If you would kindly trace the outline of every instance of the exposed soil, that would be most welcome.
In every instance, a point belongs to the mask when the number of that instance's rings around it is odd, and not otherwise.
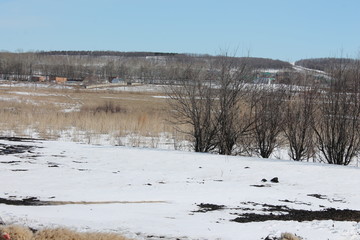
[[[306,195],[309,196],[317,198],[322,200],[327,199],[327,196],[326,195],[316,194],[310,194]]]
[[[260,184],[258,185],[249,185],[252,187],[256,187],[260,188],[265,187],[272,187],[269,185]]]
[[[10,199],[0,198],[0,203],[3,204],[9,205],[24,206],[38,206],[45,205],[47,204],[42,204],[37,198],[33,197],[28,197],[30,198],[25,198],[20,200]]]
[[[243,214],[231,221],[242,223],[255,222],[271,221],[297,221],[301,222],[305,221],[322,220],[347,221],[351,221],[360,222],[360,211],[353,210],[347,209],[338,209],[330,208],[325,210],[317,211],[300,210],[292,209],[287,209],[286,214],[280,214],[276,215],[271,213],[266,215],[249,213],[247,214]]]
[[[79,171],[91,171],[88,169],[76,169]]]
[[[8,144],[0,143],[0,155],[16,154],[28,152],[29,153],[33,153],[32,150],[36,147],[34,146],[28,145],[12,144]],[[0,140],[4,140],[12,142],[24,142],[28,143],[29,142],[44,141],[44,139],[27,138],[23,137],[6,137],[0,136]],[[32,157],[33,156],[30,156],[28,157]],[[1,163],[6,163],[4,162],[3,162]],[[34,157],[38,157],[36,156],[35,156]]]
[[[43,139],[28,138],[22,137],[4,137],[0,136],[0,140],[14,141],[17,142],[33,142],[41,140],[45,140]]]
[[[221,210],[225,208],[225,205],[219,205],[206,203],[202,203],[197,205],[199,208],[199,210],[193,212],[200,212],[205,213],[211,211]]]
[[[8,164],[17,165],[22,162],[20,161],[0,161],[0,163],[4,164]]]
[[[4,144],[0,143],[0,155],[16,154],[23,153],[31,151],[34,147],[35,146],[21,145],[14,145]]]
[[[239,207],[233,208],[227,208],[226,206],[206,203],[207,204],[198,204],[199,210],[193,212],[198,212],[205,213],[211,211],[227,209],[231,210],[250,211],[261,211],[261,214],[255,213],[230,213],[233,215],[237,215],[236,219],[230,220],[239,223],[259,222],[270,221],[297,221],[301,222],[304,221],[323,220],[346,221],[351,221],[360,222],[360,211],[356,210],[346,209],[339,209],[329,208],[322,210],[316,211],[306,210],[292,209],[284,205],[277,205],[261,204],[249,202],[241,204],[249,204],[255,206],[261,206],[264,208],[260,209]],[[285,202],[289,201],[283,200]]]
[[[306,196],[314,197],[322,200],[326,200],[330,202],[340,202],[345,203],[347,202],[343,199],[329,198],[328,196],[319,194],[309,194]]]
[[[54,165],[50,165],[47,167],[54,168],[58,168],[60,166],[57,164],[52,164]]]
[[[153,203],[168,203],[164,201],[96,201],[91,202],[83,201],[47,201],[39,200],[38,198],[34,197],[26,197],[28,198],[18,199],[12,199],[0,198],[0,204],[12,205],[19,206],[45,206],[66,205],[81,205],[102,204],[143,204],[148,203],[146,204]],[[14,197],[16,196],[11,196]],[[50,197],[53,198],[55,197]]]
[[[292,203],[300,205],[304,205],[311,206],[311,203],[309,203],[298,201],[291,201],[286,199],[284,200],[279,200],[280,202],[291,203]]]

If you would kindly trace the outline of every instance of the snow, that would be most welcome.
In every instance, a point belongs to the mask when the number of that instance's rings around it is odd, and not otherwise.
[[[170,99],[170,97],[168,96],[153,96],[153,98],[166,99]]]
[[[16,91],[12,91],[7,93],[19,95],[32,96],[61,96],[63,95],[55,94],[48,94],[47,92],[47,94],[36,92],[24,92]]]
[[[99,202],[99,204],[79,204],[40,206],[16,206],[0,204],[0,216],[7,223],[23,224],[34,228],[60,226],[66,226],[82,231],[106,231],[117,232],[136,239],[158,239],[146,237],[152,235],[164,239],[221,239],[225,240],[252,239],[260,239],[270,235],[279,235],[283,232],[291,232],[308,239],[345,239],[360,240],[360,222],[342,222],[329,220],[300,222],[294,221],[275,221],[240,223],[230,221],[250,207],[249,202],[260,204],[285,205],[295,209],[318,210],[329,208],[360,210],[360,193],[357,189],[360,179],[360,170],[355,167],[334,166],[316,163],[301,163],[284,160],[264,159],[245,157],[227,156],[155,149],[118,147],[107,145],[92,145],[61,141],[13,142],[0,139],[0,144],[31,145],[37,147],[29,152],[9,155],[0,155],[0,180],[1,184],[0,197],[20,199],[32,196],[44,201],[76,201]],[[207,203],[225,205],[225,209],[207,212],[197,212],[199,203]],[[274,177],[279,177],[279,183],[261,182],[264,177],[268,180]],[[253,212],[262,213],[262,206],[255,205]],[[324,195],[324,199],[308,196],[312,194]],[[121,201],[116,203],[100,203],[104,201]],[[251,185],[264,184],[262,188]]]
[[[313,72],[325,75],[327,75],[326,72],[319,70],[308,68],[301,66],[297,65],[296,66],[294,62],[293,64],[293,68],[298,71],[307,72]]]
[[[53,89],[71,89],[74,87],[72,86],[64,85],[51,83],[43,82],[44,83],[36,82],[19,81],[15,81],[5,80],[0,79],[0,86],[1,88],[16,87],[23,87],[36,89],[39,88],[44,89],[48,88]]]
[[[120,87],[115,87],[99,89],[96,89],[96,91],[107,90],[119,91],[134,92],[153,92],[158,93],[165,92],[165,90],[166,86],[162,85],[149,84],[145,84],[143,85],[136,85]]]

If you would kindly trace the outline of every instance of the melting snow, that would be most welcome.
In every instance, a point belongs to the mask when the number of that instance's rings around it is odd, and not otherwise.
[[[293,209],[318,210],[329,208],[360,210],[360,192],[356,189],[360,181],[360,172],[359,168],[310,163],[301,163],[284,160],[224,156],[176,151],[117,147],[105,145],[91,145],[62,141],[11,142],[5,139],[0,141],[1,145],[30,145],[36,147],[31,150],[21,153],[6,155],[0,154],[0,198],[17,199],[32,197],[45,201],[130,201],[135,203],[89,204],[78,204],[47,206],[16,206],[0,204],[0,216],[7,223],[24,224],[35,228],[45,226],[66,226],[83,230],[115,231],[137,239],[146,239],[150,235],[172,239],[202,239],[247,240],[264,238],[270,234],[279,236],[281,232],[291,232],[308,239],[360,239],[360,224],[356,222],[343,222],[330,220],[301,222],[293,221],[275,221],[240,223],[230,221],[247,212],[262,213],[264,204],[286,206]],[[223,209],[206,212],[198,212],[200,203],[224,205]],[[278,176],[279,183],[273,183],[268,180]],[[140,203],[137,201],[157,201]]]

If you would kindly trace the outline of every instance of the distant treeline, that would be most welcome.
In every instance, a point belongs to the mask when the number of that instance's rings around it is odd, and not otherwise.
[[[128,52],[106,51],[41,51],[39,52],[25,52],[21,53],[0,52],[0,78],[19,80],[28,80],[34,75],[42,75],[52,77],[62,77],[70,79],[83,80],[89,77],[93,79],[105,80],[117,77],[135,81],[150,82],[161,82],[169,80],[177,80],[190,65],[193,68],[214,69],[218,68],[224,57],[230,59],[234,62],[252,69],[283,69],[292,67],[290,63],[278,60],[263,58],[215,56],[196,54],[163,53],[159,52]]]
[[[126,57],[137,57],[158,56],[184,56],[184,54],[173,53],[155,52],[131,52],[111,51],[39,51],[41,52],[37,52],[41,55],[49,55],[54,56],[58,55],[75,56],[87,56],[100,57],[107,56]]]
[[[110,51],[42,51],[38,54],[45,55],[49,55],[54,56],[59,55],[64,56],[83,56],[104,57],[108,56],[121,57],[156,57],[154,56],[164,57],[187,58],[191,57],[195,58],[210,59],[216,59],[218,56],[213,56],[206,54],[191,54],[175,53],[153,52],[132,52]],[[237,57],[236,59],[254,68],[261,69],[276,69],[291,68],[291,64],[287,62],[279,60],[275,60],[267,58],[243,57]]]
[[[259,69],[279,69],[292,68],[292,65],[288,62],[283,61],[279,60],[275,60],[266,58],[260,58],[248,57],[244,57],[239,59],[243,61],[252,68]]]
[[[332,70],[331,69],[335,66],[343,65],[347,65],[355,62],[357,60],[346,58],[316,58],[312,59],[303,59],[295,62],[295,65],[300,66],[311,69],[323,71],[327,72]]]

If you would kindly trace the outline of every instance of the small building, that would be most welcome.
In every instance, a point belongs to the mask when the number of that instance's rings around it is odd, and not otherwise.
[[[67,81],[67,78],[63,77],[52,77],[51,80],[54,81],[59,84],[64,83]]]
[[[256,78],[254,79],[254,83],[257,84],[269,84],[273,83],[276,79],[276,75],[275,73],[265,72],[259,72],[256,74]]]
[[[36,75],[32,76],[31,77],[31,81],[38,82],[43,82],[47,80],[46,76]]]

